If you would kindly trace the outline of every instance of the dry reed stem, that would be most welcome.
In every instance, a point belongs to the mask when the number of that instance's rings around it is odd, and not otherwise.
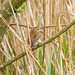
[[[58,1],[60,0],[55,1],[57,0],[45,0],[47,1],[46,5],[47,9],[46,20],[47,20],[46,22],[48,22],[48,20],[49,17],[49,22],[50,22],[49,24],[47,23],[45,27],[46,29],[46,34],[44,35],[47,35],[46,39],[51,36],[52,36],[60,30],[57,30],[61,28],[61,24],[63,29],[64,28],[68,25],[69,25],[68,23],[74,19],[75,15],[74,16],[75,10],[74,12],[75,6],[74,4],[75,2],[74,0],[65,1],[67,0],[62,1],[64,0]],[[60,45],[60,48],[62,44],[63,49],[62,48],[60,53],[62,54],[60,54],[62,58],[62,60],[58,61],[59,57],[58,57],[56,52],[54,48],[56,47],[52,44],[48,45],[50,44],[46,45],[48,50],[47,52],[46,50],[46,56],[50,54],[49,53],[50,47],[52,47],[52,52],[53,52],[55,56],[52,55],[52,58],[55,58],[55,60],[52,59],[53,63],[52,64],[54,63],[52,71],[55,69],[55,73],[57,74],[58,72],[58,75],[60,75],[60,69],[63,68],[63,74],[69,75],[70,73],[74,75],[72,70],[74,70],[74,62],[73,64],[74,60],[72,60],[72,58],[71,59],[71,60],[68,59],[71,57],[72,57],[72,55],[74,49],[72,49],[73,47],[71,46],[74,46],[74,43],[73,43],[75,39],[74,38],[74,32],[75,28],[73,27],[70,29],[68,29],[70,30],[62,35],[62,37],[60,37],[60,43],[58,43],[58,39],[57,39],[53,41],[57,46],[58,49]],[[41,31],[44,27],[43,17],[42,13],[43,15],[43,9],[42,5],[43,3],[42,1],[44,0],[41,0],[41,3],[40,0],[31,0],[30,2],[32,14],[33,16],[33,19],[32,19],[31,20],[31,15],[30,11],[28,7],[27,8],[24,12],[20,14],[22,18],[21,21],[23,21],[24,24],[25,25],[21,27],[23,27],[26,26],[24,27],[28,28],[27,24],[28,25],[30,26],[28,27],[32,27],[35,25],[32,22],[32,20],[34,19],[36,25],[37,25],[36,27],[40,26],[39,27]],[[62,61],[63,60],[64,60],[66,66],[65,67],[65,71],[63,66],[59,65],[60,61]],[[66,56],[63,50],[66,50],[64,49],[67,48],[68,50],[67,54],[68,53],[69,53],[69,58],[68,57],[68,56]],[[22,52],[20,51],[21,49],[20,42],[18,45],[20,46],[16,49],[18,50],[20,48],[19,52]],[[62,40],[63,35],[65,38],[65,45],[64,42],[63,44],[64,40]],[[7,45],[7,44],[5,40],[3,41],[5,46]],[[58,23],[58,22],[60,16],[60,27]],[[69,46],[68,48],[67,43],[69,40]],[[16,34],[18,30],[17,29],[17,28],[15,29],[16,31],[15,30]],[[19,22],[18,26],[19,24],[23,25],[22,23],[21,24],[19,20],[18,22]],[[69,32],[70,31],[71,31],[71,35],[70,37]],[[24,30],[25,28],[22,29],[25,31],[24,33],[28,31]],[[47,65],[49,65],[45,63],[45,66],[48,67]],[[49,59],[44,59],[47,61],[50,59],[47,57]],[[7,50],[7,54],[10,56],[8,52]],[[27,71],[29,71],[29,68],[27,68]],[[30,63],[26,64],[29,66]],[[69,67],[70,69],[72,71],[69,71]],[[48,11],[48,7],[49,9],[49,14]],[[12,42],[13,48],[15,45],[14,46]],[[8,50],[8,47],[5,48]],[[37,69],[36,63],[35,66]],[[18,43],[16,40],[15,42],[17,42],[16,44]],[[27,36],[26,33],[25,36]],[[33,69],[35,69],[34,66]],[[48,5],[49,2],[49,7]],[[18,16],[17,19],[19,18]],[[37,16],[37,21],[36,19]],[[68,32],[68,37],[67,35]],[[11,47],[11,42],[10,45]],[[26,74],[28,75],[27,72]],[[48,17],[47,19],[47,15]],[[29,32],[29,29],[28,30]],[[14,41],[14,38],[13,39]],[[58,50],[59,52],[59,49]],[[5,50],[4,51],[5,53]]]
[[[7,26],[14,34],[16,36],[23,45],[24,45],[24,41],[21,41],[21,39],[15,32],[9,25],[9,23],[8,25],[2,16],[0,16],[0,17],[5,24],[6,26],[7,24]],[[32,54],[29,49],[26,48],[28,52],[37,64],[44,74],[47,75],[43,68],[41,67],[39,63],[36,59]],[[17,37],[17,36],[18,36],[19,37]]]

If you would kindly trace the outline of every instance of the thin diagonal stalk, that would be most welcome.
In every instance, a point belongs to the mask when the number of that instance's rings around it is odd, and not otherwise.
[[[53,40],[58,37],[63,33],[65,32],[71,27],[75,24],[75,20],[74,19],[71,23],[59,32],[47,40],[42,43],[43,44],[38,44],[36,48],[33,48],[33,50],[34,50],[49,43]],[[1,70],[5,67],[19,59],[25,55],[26,55],[26,52],[24,52],[18,55],[19,56],[13,57],[13,58],[6,62],[1,65],[0,66],[0,70]]]

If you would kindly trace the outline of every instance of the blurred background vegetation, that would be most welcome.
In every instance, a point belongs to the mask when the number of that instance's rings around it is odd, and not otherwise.
[[[0,6],[1,8],[4,4],[6,2],[10,3],[10,4],[12,15],[8,22],[8,18],[5,18],[5,21],[6,19],[8,23],[18,35],[24,40],[25,44],[26,45],[23,45],[21,43],[17,38],[12,32],[10,29],[6,30],[6,32],[3,38],[0,50],[0,65],[14,57],[25,51],[25,50],[24,46],[27,48],[28,48],[28,46],[27,41],[30,30],[29,26],[30,27],[38,27],[39,31],[40,31],[41,35],[40,41],[42,42],[46,40],[54,35],[58,32],[63,29],[71,22],[75,19],[75,1],[73,0],[27,0],[20,6],[17,5],[19,4],[16,4],[17,8],[15,7],[13,11],[12,7],[13,0],[11,4],[11,0],[0,0]],[[71,28],[57,38],[51,42],[42,47],[34,51],[31,51],[32,53],[40,64],[44,69],[48,75],[75,75],[75,26],[72,26]],[[38,66],[34,60],[28,53],[27,55],[18,60],[6,67],[2,70],[0,71],[0,75],[43,75],[43,73],[41,69]],[[6,10],[5,7],[4,10]],[[9,13],[8,10],[7,12]],[[15,0],[17,1],[19,0]]]

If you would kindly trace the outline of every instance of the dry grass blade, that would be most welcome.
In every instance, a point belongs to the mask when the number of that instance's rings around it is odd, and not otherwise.
[[[6,22],[2,16],[0,17],[2,20],[7,26],[15,35],[19,40],[23,45],[24,43],[21,39],[15,32]],[[27,50],[31,56],[35,61],[37,64],[41,69],[45,75],[47,75],[43,68],[41,67],[39,63],[31,53],[29,50]],[[7,64],[8,66],[8,61]],[[2,64],[1,66],[3,67]],[[4,65],[5,65],[5,64],[4,63]]]
[[[5,24],[7,28],[8,27],[18,39],[22,44],[23,41],[22,40],[16,33],[10,26],[4,19],[1,15],[0,17]]]
[[[75,75],[75,10],[75,0],[1,0],[0,3],[0,46],[1,46],[0,50],[0,69],[3,69],[3,70],[0,71],[0,75],[6,74],[7,75],[22,75],[20,74],[27,75],[41,75],[43,74],[48,75],[46,74],[53,75]],[[31,48],[28,44],[28,36],[30,40],[31,38],[30,32],[31,28],[33,28],[36,27],[40,32],[41,36],[39,42],[41,42],[42,43],[38,43],[36,47],[32,49]],[[6,31],[7,29],[8,29],[7,33]],[[5,67],[4,70],[3,67],[4,67]],[[2,64],[3,62],[3,65],[1,65]],[[8,23],[9,21],[9,25]],[[6,34],[4,33],[6,32]],[[44,40],[46,41],[43,41]],[[9,67],[6,67],[7,66]]]

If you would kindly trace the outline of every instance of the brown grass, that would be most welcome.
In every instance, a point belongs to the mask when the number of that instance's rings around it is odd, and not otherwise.
[[[4,74],[7,75],[42,75],[42,74],[39,67],[38,66],[35,61],[26,50],[26,49],[30,48],[29,47],[27,43],[28,36],[30,33],[30,28],[28,27],[38,27],[41,32],[45,31],[45,34],[41,33],[41,37],[40,39],[42,43],[43,39],[44,38],[45,38],[44,40],[47,40],[49,35],[50,38],[52,36],[64,28],[64,27],[66,27],[61,25],[66,25],[70,23],[75,17],[75,1],[73,0],[67,0],[69,1],[63,0],[44,0],[45,1],[45,5],[44,9],[45,9],[43,12],[43,0],[28,0],[25,3],[27,6],[25,10],[24,9],[22,13],[14,13],[13,9],[13,15],[10,21],[10,25],[11,24],[15,23],[16,25],[15,26],[11,26],[13,29],[19,36],[24,42],[24,44],[21,44],[21,43],[17,37],[16,37],[12,31],[8,30],[6,34],[5,34],[2,42],[2,46],[0,52],[0,63],[1,65],[4,61],[5,62],[24,51],[26,51],[27,55],[20,59],[16,61],[12,64],[8,66],[2,71],[0,71],[0,75]],[[43,65],[43,69],[44,69],[46,73],[50,72],[48,69],[50,68],[51,71],[50,75],[75,75],[75,56],[74,57],[75,49],[75,26],[73,26],[67,31],[59,37],[52,41],[56,44],[50,43],[45,45],[44,52],[44,59],[43,56],[43,47],[40,48],[34,51],[31,51],[34,56],[41,66]],[[50,53],[51,55],[51,69],[49,66],[50,64]],[[23,27],[18,25],[19,24],[24,25],[28,26],[27,27]],[[54,27],[49,27],[50,25],[54,25]],[[41,30],[40,26],[41,27],[44,26]],[[39,62],[43,62],[43,64],[41,63]],[[43,28],[46,27],[47,25],[47,28]],[[45,12],[45,14],[42,13]],[[44,61],[44,62],[42,61],[43,59]],[[44,14],[44,18],[43,16]]]

